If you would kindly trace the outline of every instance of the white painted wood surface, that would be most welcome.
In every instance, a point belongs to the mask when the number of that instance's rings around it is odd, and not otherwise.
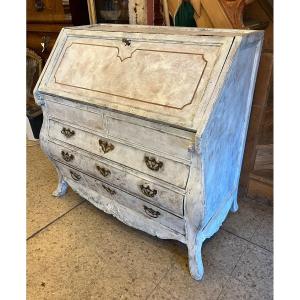
[[[58,169],[59,181],[55,196],[63,196],[68,185],[98,208],[113,215],[126,224],[162,238],[177,239],[188,246],[190,273],[197,281],[203,277],[201,250],[203,241],[213,235],[219,228],[230,210],[237,211],[237,190],[257,68],[259,60],[263,34],[259,31],[197,29],[118,25],[96,25],[63,29],[35,88],[35,100],[43,109],[44,121],[40,136],[41,147]]]

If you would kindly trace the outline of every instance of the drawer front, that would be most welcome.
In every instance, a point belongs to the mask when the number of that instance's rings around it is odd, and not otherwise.
[[[79,171],[70,167],[64,165],[60,163],[56,163],[56,164],[62,173],[65,178],[72,182],[73,181],[81,184],[87,187],[92,189],[105,197],[106,197],[119,203],[124,206],[136,211],[140,213],[145,217],[152,219],[165,226],[182,234],[186,233],[185,232],[185,225],[183,219],[169,213],[152,205],[147,202],[126,193],[108,184],[101,181],[85,175]]]
[[[152,219],[165,226],[182,234],[186,233],[185,232],[185,227],[184,220],[162,209],[158,208],[147,202],[126,193],[101,181],[88,176],[86,176],[87,181],[89,186],[91,186],[96,192],[100,193],[106,197],[116,201],[122,205],[123,205],[142,214],[145,217]]]
[[[151,128],[150,127],[136,124],[124,120],[108,117],[108,132],[109,136],[115,137],[119,139],[123,140],[128,143],[133,143],[138,145],[142,145],[147,148],[160,151],[182,159],[191,160],[191,153],[189,150],[192,144],[192,135],[181,131],[181,130],[172,129],[172,132],[164,132],[163,128],[159,129]]]
[[[54,143],[49,143],[49,151],[54,159],[70,165],[80,169],[84,172],[90,175],[95,176],[106,182],[110,183],[124,190],[134,194],[139,197],[143,198],[147,201],[151,202],[153,205],[161,207],[178,215],[183,216],[183,198],[184,196],[158,184],[135,175],[129,172],[123,166],[114,166],[106,162],[106,163],[98,159],[93,159],[79,153],[67,147],[58,145]]]
[[[49,115],[62,120],[84,127],[98,131],[104,132],[105,128],[105,125],[103,113],[95,113],[88,110],[87,107],[79,109],[68,105],[64,105],[59,103],[50,101],[48,100],[46,103]]]
[[[87,187],[90,181],[86,180],[86,175],[79,171],[69,167],[65,165],[60,163],[56,163],[56,165],[59,169],[64,177],[70,179],[70,180]]]
[[[110,160],[155,177],[177,186],[181,188],[185,188],[189,172],[189,166],[184,164],[149,153],[108,139],[61,123],[56,121],[50,120],[49,125],[49,136],[69,144],[98,155]]]
[[[55,0],[27,0],[27,21],[30,22],[66,22],[66,17],[64,13],[63,1]]]

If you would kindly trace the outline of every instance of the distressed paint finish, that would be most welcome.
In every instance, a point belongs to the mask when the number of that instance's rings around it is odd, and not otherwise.
[[[220,228],[229,211],[235,212],[238,208],[237,201],[237,190],[252,99],[263,34],[259,32],[237,30],[173,29],[138,26],[99,25],[91,27],[79,27],[62,31],[35,89],[35,100],[43,108],[44,120],[40,136],[41,147],[53,162],[58,172],[59,181],[54,196],[63,196],[68,186],[102,210],[114,216],[128,225],[164,239],[175,239],[188,245],[190,274],[197,280],[202,279],[204,270],[201,255],[202,243]],[[193,73],[194,57],[201,57],[208,63],[201,66],[203,74],[196,88],[187,78]],[[152,49],[161,53],[167,49],[176,56],[168,54],[168,58],[159,54],[161,66],[147,63],[145,52]],[[82,57],[76,51],[65,56],[66,48],[79,39],[90,54]],[[139,83],[141,66],[145,66],[146,83],[160,67],[159,80],[140,88]],[[90,45],[109,43],[116,48],[107,57]],[[180,70],[181,81],[174,86],[174,82],[168,83],[168,75]],[[130,36],[135,39],[131,49],[125,49],[121,39],[125,36]],[[187,62],[181,66],[168,60],[185,55]],[[132,70],[117,57],[118,53],[132,63]],[[120,77],[124,72],[131,78],[126,90],[119,88],[126,83],[126,76]],[[58,82],[65,84],[71,81],[81,88],[60,86]],[[136,57],[132,53],[142,45],[144,50]],[[110,69],[105,70],[106,62],[113,62]],[[132,97],[141,101],[135,107]],[[189,93],[190,89],[194,91],[192,101]],[[109,89],[109,95],[104,96],[105,89]],[[98,79],[105,73],[105,81]]]
[[[128,1],[129,19],[129,23],[132,24],[147,24],[147,1],[145,0],[130,0]]]

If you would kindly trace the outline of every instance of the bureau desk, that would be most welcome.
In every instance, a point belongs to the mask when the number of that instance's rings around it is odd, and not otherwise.
[[[246,135],[263,35],[262,31],[173,28],[125,25],[94,25],[62,29],[34,91],[36,102],[43,108],[44,120],[40,136],[41,147],[56,167],[58,175],[58,186],[52,195],[61,196],[65,194],[68,186],[104,212],[111,214],[126,224],[163,239],[174,239],[187,244],[191,276],[199,281],[203,275],[201,248],[203,241],[213,235],[219,228],[229,212],[238,210],[237,192]]]

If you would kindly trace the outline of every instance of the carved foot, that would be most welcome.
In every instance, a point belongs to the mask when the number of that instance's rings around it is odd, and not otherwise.
[[[58,197],[64,196],[66,194],[68,186],[67,182],[64,180],[62,175],[59,169],[56,166],[56,168],[58,175],[58,184],[57,188],[52,194],[53,196]]]
[[[201,280],[203,276],[204,272],[203,264],[202,260],[201,249],[204,241],[212,236],[218,231],[225,219],[230,209],[235,211],[238,209],[237,200],[235,196],[233,201],[228,200],[222,208],[218,212],[206,225],[203,229],[199,231],[194,234],[189,234],[187,237],[187,243],[189,259],[189,265],[191,276],[196,280]],[[189,228],[187,228],[187,233],[189,233]]]
[[[196,280],[201,280],[203,276],[204,272],[204,269],[202,259],[201,250],[203,242],[205,238],[203,240],[199,239],[197,239],[195,243],[188,246],[189,264],[189,268],[191,276]]]
[[[231,208],[230,207],[230,211],[235,213],[236,212],[237,212],[239,207],[238,206],[237,197],[238,196],[234,197]]]
[[[52,194],[53,196],[58,197],[64,196],[66,194],[68,186],[67,182],[62,179],[62,180],[59,181],[57,188]]]

